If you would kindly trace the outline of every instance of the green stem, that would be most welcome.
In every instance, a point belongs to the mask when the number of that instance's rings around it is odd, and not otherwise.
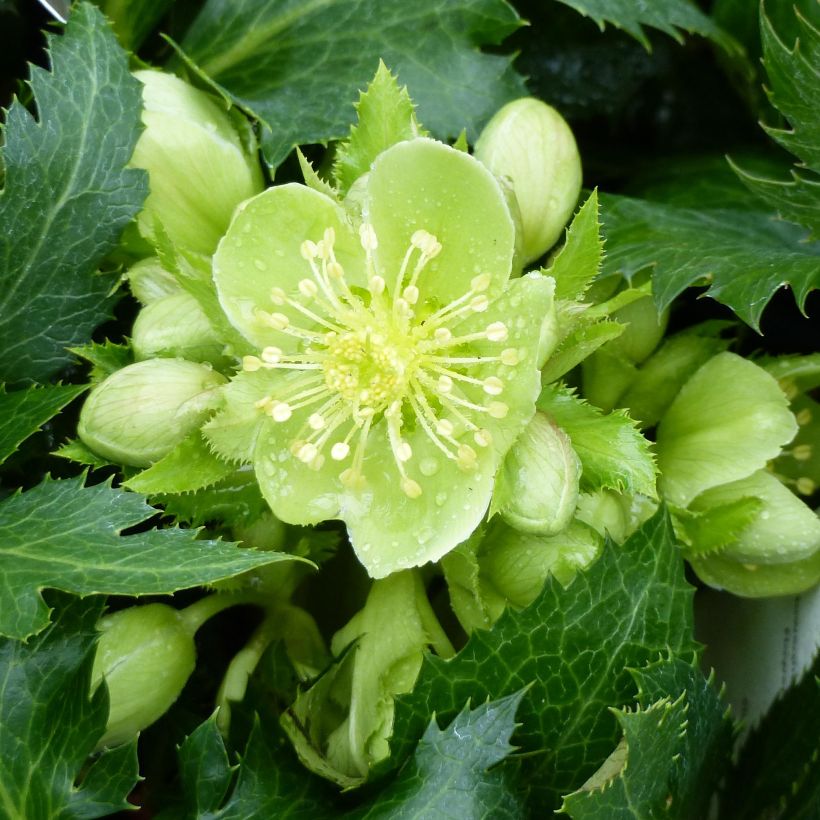
[[[239,702],[244,698],[249,678],[253,673],[267,648],[278,635],[280,628],[278,611],[271,610],[253,633],[248,642],[233,658],[227,668],[218,692],[216,702],[218,707],[217,724],[222,734],[227,734],[230,724],[230,702]]]
[[[266,601],[257,593],[232,593],[218,592],[199,600],[180,611],[180,615],[192,635],[208,620],[228,608],[244,604],[253,604],[265,607]]]

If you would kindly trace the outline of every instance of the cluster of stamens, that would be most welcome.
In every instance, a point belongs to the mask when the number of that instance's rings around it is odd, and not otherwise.
[[[468,471],[477,468],[477,448],[489,448],[493,439],[481,420],[505,418],[509,406],[497,398],[504,392],[504,382],[496,374],[480,378],[471,374],[471,368],[492,363],[511,367],[519,363],[518,351],[507,346],[494,355],[470,355],[469,344],[484,340],[501,345],[508,339],[508,327],[498,320],[477,331],[458,334],[458,325],[488,309],[489,274],[475,275],[466,293],[428,315],[419,316],[419,280],[427,264],[441,252],[441,244],[426,230],[415,231],[391,288],[375,268],[373,254],[379,244],[373,227],[365,222],[358,233],[366,258],[367,293],[354,291],[334,253],[335,231],[329,227],[319,242],[303,241],[300,252],[312,274],[298,282],[298,295],[274,286],[269,297],[275,307],[287,306],[308,321],[296,325],[284,312],[256,310],[258,322],[296,340],[299,352],[286,353],[277,347],[265,347],[259,356],[246,356],[242,365],[247,372],[265,369],[300,371],[301,376],[283,385],[282,389],[258,401],[256,406],[277,422],[287,422],[298,408],[314,408],[289,448],[293,455],[311,468],[321,469],[327,451],[333,461],[348,463],[339,477],[351,489],[363,486],[363,465],[368,439],[375,424],[383,420],[403,493],[412,499],[422,495],[421,485],[407,473],[414,455],[411,446],[402,435],[403,425],[411,418],[444,456]],[[476,389],[484,399],[474,401]]]

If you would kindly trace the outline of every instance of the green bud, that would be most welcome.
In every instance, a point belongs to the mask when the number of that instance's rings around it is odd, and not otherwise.
[[[651,355],[662,339],[668,323],[669,311],[665,310],[659,313],[655,305],[654,298],[650,295],[636,300],[615,311],[609,317],[625,325],[624,333],[606,344],[606,349],[617,354],[630,363],[641,364]]]
[[[559,113],[544,103],[533,98],[523,98],[507,104],[494,115],[481,134],[475,146],[475,156],[497,176],[510,180],[521,215],[523,259],[525,264],[542,256],[559,238],[577,202],[582,180],[580,156],[571,130]]]
[[[217,362],[222,359],[225,346],[219,338],[197,300],[185,291],[169,295],[151,302],[139,312],[132,330],[132,346],[137,360],[159,357],[178,357],[197,362]]]
[[[542,413],[537,412],[506,456],[496,483],[494,506],[511,526],[523,532],[551,535],[558,533],[568,525],[575,511],[579,493],[580,463],[568,436]]]
[[[159,259],[155,256],[143,259],[132,266],[126,274],[131,291],[137,300],[146,305],[167,296],[181,292],[181,288],[174,276],[163,267]]]
[[[109,716],[105,734],[98,744],[98,748],[115,746],[128,742],[139,732],[162,716],[178,697],[195,666],[196,654],[192,633],[178,610],[163,604],[156,603],[128,608],[102,618],[97,626],[101,633],[92,670],[91,685],[92,693],[105,678],[109,696]]]
[[[230,115],[214,98],[169,74],[153,70],[136,72],[135,76],[143,83],[143,122],[145,129],[139,138],[131,165],[148,170],[150,193],[138,218],[140,230],[146,238],[156,244],[155,222],[159,223],[176,246],[205,255],[211,255],[225,232],[237,205],[262,190],[264,183],[253,145],[243,140]]]
[[[179,359],[151,359],[129,365],[108,377],[91,391],[81,411],[78,429],[79,438],[96,453],[117,463],[138,467],[145,467],[166,455],[191,432],[201,425],[220,400],[220,388],[228,380],[207,366]]]
[[[696,512],[703,512],[715,507],[731,504],[745,498],[755,498],[760,508],[750,522],[738,533],[735,541],[721,551],[721,558],[747,564],[779,564],[807,559],[820,548],[820,520],[813,511],[770,473],[761,470],[742,480],[722,485],[708,490],[696,498],[689,508]],[[759,572],[766,573],[766,567],[761,566]],[[696,551],[699,545],[693,544]]]
[[[658,426],[656,444],[661,492],[670,503],[683,507],[707,489],[748,477],[778,455],[782,447],[793,438],[798,428],[794,415],[788,410],[788,402],[777,382],[761,368],[735,354],[724,352],[715,356],[697,370],[680,391]]]

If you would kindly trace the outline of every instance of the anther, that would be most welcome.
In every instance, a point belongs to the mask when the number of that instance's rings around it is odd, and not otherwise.
[[[812,448],[810,444],[802,444],[794,447],[791,451],[793,458],[799,461],[808,461],[812,455]]]
[[[313,280],[305,278],[299,281],[298,286],[299,291],[305,298],[310,299],[314,298],[318,292],[318,288],[316,284]]]
[[[402,297],[408,304],[413,305],[417,303],[419,296],[419,288],[413,285],[410,285],[405,288],[402,293]]]
[[[506,326],[503,322],[497,321],[499,322],[494,322],[488,325],[486,329],[486,335],[489,341],[500,342],[505,341],[508,337],[508,330]]]
[[[350,446],[345,442],[336,442],[331,449],[331,458],[336,461],[342,461],[347,457],[350,451]]]
[[[448,328],[444,327],[440,327],[435,330],[434,335],[435,340],[440,343],[445,343],[449,341],[452,337],[452,332]]]
[[[310,240],[306,240],[301,243],[300,252],[303,258],[308,261],[311,261],[319,255],[317,245]]]
[[[312,413],[308,420],[308,423],[311,428],[316,431],[320,430],[324,428],[326,424],[324,417],[319,413]]]
[[[279,347],[269,346],[262,349],[261,357],[264,362],[270,364],[275,364],[279,362],[282,356],[282,351]]]
[[[468,469],[475,467],[477,455],[474,449],[465,443],[458,446],[457,457],[457,462],[460,467]]]
[[[816,489],[815,481],[808,477],[804,476],[797,479],[796,484],[796,488],[799,494],[806,496],[813,495]]]
[[[451,437],[454,431],[454,425],[448,419],[439,419],[436,424],[436,433],[445,437]]]
[[[401,480],[400,485],[402,490],[409,498],[414,499],[419,497],[422,493],[421,486],[416,481],[404,475]]]
[[[287,302],[287,297],[284,290],[280,287],[273,287],[270,292],[270,297],[272,302],[276,305],[283,305]]]
[[[259,370],[262,366],[261,360],[255,356],[247,355],[249,356],[244,356],[242,362],[243,370],[247,372],[254,372]]]
[[[471,290],[475,293],[480,293],[487,290],[491,282],[491,276],[486,273],[475,276],[471,281]]]
[[[443,393],[449,393],[452,389],[453,384],[453,380],[449,376],[445,375],[441,375],[438,379],[437,384],[438,390]]]
[[[486,311],[489,305],[489,301],[487,295],[481,294],[474,297],[469,301],[469,308],[475,312],[482,312]]]
[[[812,418],[812,414],[810,408],[804,408],[796,414],[796,420],[799,426],[806,426],[811,422]]]
[[[384,278],[378,275],[375,275],[369,278],[369,289],[372,295],[379,295],[384,292],[386,284]]]
[[[514,366],[519,363],[519,356],[517,350],[513,348],[506,348],[500,355],[500,359],[503,365]]]
[[[318,454],[318,448],[313,444],[309,442],[305,442],[298,450],[297,456],[303,463],[308,464],[314,460]]]
[[[476,444],[480,447],[484,448],[490,446],[492,442],[492,437],[490,431],[483,429],[475,430],[473,437]]]
[[[273,313],[265,317],[266,321],[273,329],[280,330],[285,330],[290,325],[290,321],[289,317],[282,313]]]
[[[412,455],[412,449],[409,443],[405,441],[401,441],[396,448],[396,456],[401,462],[405,462],[411,459]]]
[[[502,394],[504,385],[502,381],[498,377],[492,376],[486,378],[482,384],[484,392],[489,395],[496,396]]]
[[[364,223],[360,226],[359,231],[360,240],[362,247],[366,250],[375,250],[378,246],[378,240],[374,229],[372,225],[368,223]]]
[[[292,415],[292,408],[287,402],[277,401],[272,401],[269,411],[272,418],[277,422],[284,422],[290,419]]]
[[[507,416],[509,409],[508,405],[502,402],[494,401],[487,404],[487,410],[490,416],[496,419],[502,419]]]

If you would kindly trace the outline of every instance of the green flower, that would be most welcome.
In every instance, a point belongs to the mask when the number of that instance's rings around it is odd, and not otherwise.
[[[257,348],[226,390],[226,408],[205,427],[212,445],[223,457],[253,462],[262,491],[277,516],[288,523],[309,524],[334,517],[345,521],[356,553],[373,578],[438,559],[470,535],[486,512],[500,462],[532,415],[539,388],[538,349],[542,326],[552,314],[553,280],[537,274],[510,281],[515,228],[495,177],[471,156],[423,137],[394,145],[376,158],[350,210],[324,194],[295,183],[272,188],[241,205],[214,258],[214,277],[222,306],[232,324]]]

